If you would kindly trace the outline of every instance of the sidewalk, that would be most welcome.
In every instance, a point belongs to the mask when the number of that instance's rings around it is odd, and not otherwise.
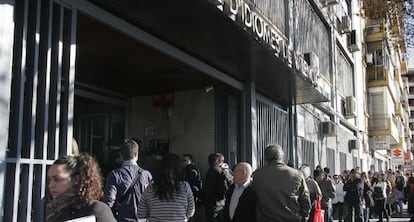
[[[406,222],[410,221],[410,216],[407,212],[407,204],[404,204],[403,207],[403,214],[401,215],[392,215],[390,219],[390,222]],[[370,219],[369,222],[376,222],[378,221],[377,217],[376,219]],[[334,220],[334,222],[338,222],[340,220]],[[385,218],[383,221],[386,222]]]

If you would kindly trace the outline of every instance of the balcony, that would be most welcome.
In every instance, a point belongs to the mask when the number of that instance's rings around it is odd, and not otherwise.
[[[394,101],[395,102],[399,101],[399,95],[397,89],[396,91],[396,86],[394,83],[393,77],[389,75],[389,70],[387,69],[383,66],[371,66],[373,65],[366,67],[366,71],[368,78],[368,84],[367,84],[369,88],[374,87],[387,87]]]
[[[372,87],[385,86],[389,85],[388,78],[388,70],[383,67],[385,66],[369,66],[366,68],[366,72],[368,77],[368,87]]]
[[[408,124],[405,128],[405,137],[407,137],[411,139],[412,137],[412,132],[410,127],[409,126]]]
[[[403,111],[403,108],[401,103],[396,103],[395,106],[395,115],[397,115],[401,116]]]
[[[408,65],[407,60],[404,56],[401,60],[401,69],[400,67],[401,71],[401,74],[404,75],[408,73]]]
[[[411,115],[411,111],[412,107],[408,105],[410,104],[407,102],[406,103],[402,103],[403,110],[406,112],[408,117],[412,116]]]
[[[395,68],[394,71],[394,79],[398,84],[398,85],[401,90],[402,91],[403,91],[404,87],[403,81],[400,70],[397,68]]]
[[[397,126],[393,118],[388,115],[375,115],[370,117],[369,116],[368,122],[369,136],[389,136],[390,138],[390,143],[393,144],[398,142],[399,135]]]
[[[385,25],[381,20],[370,20],[367,24],[365,30],[366,38],[366,42],[373,42],[380,41],[386,38],[387,34],[386,32]]]

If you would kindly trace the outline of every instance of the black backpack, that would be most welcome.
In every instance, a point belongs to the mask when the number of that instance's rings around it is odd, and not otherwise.
[[[186,178],[186,180],[190,185],[191,189],[193,192],[194,197],[196,205],[201,205],[202,193],[202,179],[201,174],[199,170],[195,165],[191,164],[192,165],[188,165],[186,170],[191,172],[194,173],[195,173],[195,178]]]

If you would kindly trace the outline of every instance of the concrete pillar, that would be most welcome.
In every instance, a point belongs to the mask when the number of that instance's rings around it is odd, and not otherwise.
[[[256,98],[255,83],[251,82],[245,84],[244,93],[243,91],[244,99],[244,126],[245,124],[244,131],[244,136],[243,134],[245,146],[243,148],[245,151],[243,157],[246,161],[252,162],[251,163],[254,171],[258,167],[257,160],[257,117]]]
[[[13,12],[15,1],[9,0],[0,0],[0,71],[0,144],[0,184],[5,184],[6,161],[5,163],[8,138],[9,121],[11,82],[12,65],[13,51],[14,25],[13,18]],[[0,222],[3,222],[4,210],[4,193],[3,189],[0,193]]]

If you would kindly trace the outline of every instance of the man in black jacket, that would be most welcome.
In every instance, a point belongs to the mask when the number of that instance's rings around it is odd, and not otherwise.
[[[363,193],[364,187],[364,183],[362,179],[360,177],[359,173],[356,169],[352,169],[350,173],[350,177],[346,182],[344,185],[343,190],[346,191],[345,200],[346,203],[348,207],[347,221],[352,221],[352,212],[354,211],[354,219],[353,221],[357,222],[361,222],[364,221],[363,218],[363,212],[362,205],[364,197]]]
[[[248,163],[244,162],[239,162],[235,167],[233,171],[233,183],[230,187],[226,194],[226,203],[224,209],[224,222],[256,222],[256,209],[257,197],[255,191],[252,189],[251,182],[252,167]]]
[[[227,190],[230,183],[227,178],[220,165],[223,163],[222,155],[218,153],[211,153],[208,158],[209,166],[210,166],[206,174],[206,177],[204,189],[204,197],[203,202],[205,206],[206,212],[206,222],[223,222],[223,209],[225,202],[225,194]]]
[[[200,204],[201,202],[200,192],[202,187],[202,183],[201,174],[199,169],[195,164],[193,161],[193,156],[190,154],[184,154],[183,157],[186,173],[185,179],[189,184],[193,193],[194,199],[196,204]]]

